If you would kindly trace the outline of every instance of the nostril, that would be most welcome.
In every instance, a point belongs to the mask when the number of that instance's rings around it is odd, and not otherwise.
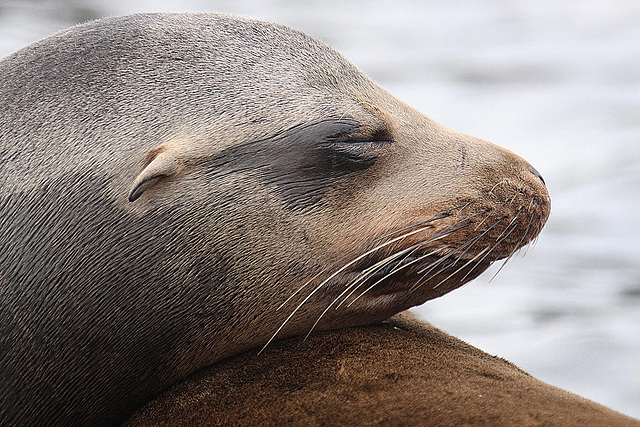
[[[545,181],[542,176],[534,167],[530,166],[530,169],[533,174],[540,180],[545,187],[546,187],[546,185]]]

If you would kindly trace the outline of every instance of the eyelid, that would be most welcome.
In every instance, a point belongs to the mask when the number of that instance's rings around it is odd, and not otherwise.
[[[385,140],[377,140],[366,138],[350,138],[346,139],[342,139],[328,142],[332,143],[345,145],[362,146],[381,147],[386,145],[391,144],[391,141]]]
[[[353,133],[343,133],[329,137],[326,142],[333,142],[347,144],[371,144],[373,143],[388,144],[392,143],[391,135],[384,129],[380,129],[371,133],[367,132],[366,134],[360,133],[355,134]]]
[[[323,149],[331,149],[344,152],[356,152],[364,150],[373,151],[382,149],[391,142],[387,141],[374,141],[362,139],[347,139],[345,140],[329,141],[318,144],[318,148]]]
[[[340,164],[345,165],[349,168],[353,168],[360,169],[365,168],[375,163],[382,154],[383,144],[379,142],[369,141],[362,141],[354,142],[351,139],[351,142],[346,141],[342,142],[332,142],[320,144],[317,148],[331,154],[329,156],[336,165]]]

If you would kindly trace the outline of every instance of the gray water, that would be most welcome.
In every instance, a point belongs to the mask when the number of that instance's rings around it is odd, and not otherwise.
[[[278,21],[305,31],[333,45],[391,92],[442,124],[505,146],[529,160],[546,178],[552,197],[554,211],[536,247],[528,249],[525,257],[511,261],[492,282],[492,270],[465,287],[416,309],[424,319],[484,350],[506,358],[543,380],[640,418],[640,3],[627,0],[536,1],[526,0],[442,1],[341,1],[305,2],[288,0],[274,1],[136,1],[53,0],[49,1],[0,1],[0,56],[65,27],[91,18],[145,11],[222,11]]]

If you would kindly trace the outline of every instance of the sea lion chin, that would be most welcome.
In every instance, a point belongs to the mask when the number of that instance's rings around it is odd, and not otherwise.
[[[506,258],[537,236],[549,215],[550,199],[540,175],[520,157],[493,144],[444,128],[390,95],[334,50],[302,33],[277,24],[217,14],[143,14],[95,21],[70,28],[20,50],[0,62],[0,180],[0,291],[1,365],[0,419],[3,424],[109,424],[121,421],[161,391],[199,369],[221,359],[279,338],[325,329],[372,323],[455,289],[484,271],[493,261]]]

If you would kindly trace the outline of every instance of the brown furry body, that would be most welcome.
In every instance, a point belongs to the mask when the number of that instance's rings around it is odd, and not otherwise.
[[[389,95],[331,48],[299,32],[276,24],[214,14],[149,14],[93,21],[61,32],[17,52],[0,62],[0,385],[0,424],[110,424],[119,422],[163,390],[197,370],[270,340],[320,330],[372,323],[450,291],[477,276],[495,260],[508,257],[538,234],[550,213],[549,196],[538,173],[522,159],[507,150],[441,126]]]
[[[255,350],[241,354],[204,370],[163,395],[139,412],[126,425],[130,427],[196,425],[201,426],[230,425],[347,426],[450,426],[473,425],[508,426],[640,426],[640,422],[573,394],[541,382],[507,361],[487,354],[425,323],[402,314],[380,325],[315,334],[305,340],[295,338],[279,342],[256,358]]]

